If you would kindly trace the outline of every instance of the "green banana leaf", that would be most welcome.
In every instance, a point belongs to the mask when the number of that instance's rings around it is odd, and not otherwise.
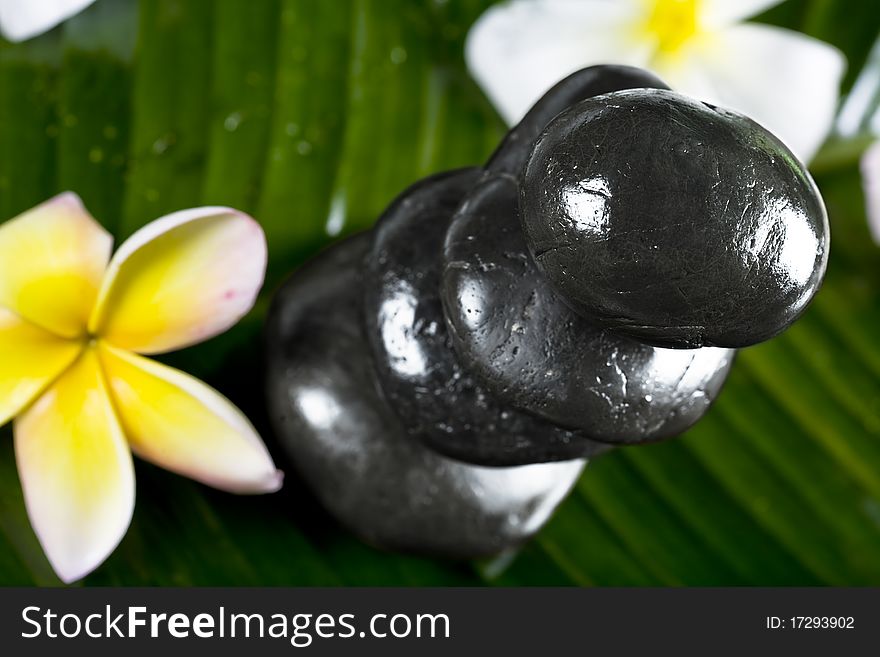
[[[464,68],[461,45],[469,27],[489,3],[484,0],[98,0],[90,9],[37,39],[14,45],[0,42],[0,219],[9,218],[62,190],[72,189],[120,240],[151,219],[185,206],[233,204],[257,217],[268,235],[271,262],[263,297],[249,317],[225,335],[165,359],[218,387],[252,418],[273,448],[261,397],[261,326],[269,295],[285,274],[337,236],[368,227],[392,198],[413,180],[444,169],[482,162],[506,129]],[[619,450],[596,460],[548,526],[518,553],[482,563],[446,562],[386,553],[364,545],[336,524],[292,475],[279,495],[236,498],[138,462],[138,501],[131,529],[112,557],[83,583],[91,585],[880,585],[880,342],[880,251],[868,237],[856,160],[866,137],[829,144],[813,167],[830,211],[834,241],[826,284],[802,321],[777,340],[742,351],[724,393],[704,421],[680,439],[657,445]],[[789,0],[760,18],[828,40],[844,50],[850,62],[845,89],[857,78],[880,28],[873,3]],[[58,584],[29,526],[17,477],[9,428],[0,433],[0,584]]]

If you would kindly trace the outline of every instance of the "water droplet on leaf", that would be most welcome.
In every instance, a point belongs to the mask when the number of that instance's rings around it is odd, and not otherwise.
[[[224,121],[224,127],[226,131],[232,132],[236,130],[241,123],[243,118],[240,112],[234,112],[228,115]]]
[[[401,64],[405,62],[407,58],[407,51],[403,47],[397,46],[391,49],[390,57],[393,64]]]

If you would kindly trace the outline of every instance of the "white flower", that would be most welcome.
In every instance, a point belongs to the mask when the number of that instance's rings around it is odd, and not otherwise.
[[[831,126],[837,102],[839,85],[846,61],[836,48],[797,32],[766,25],[746,24],[740,21],[775,4],[781,0],[512,0],[488,9],[473,26],[466,42],[466,61],[472,73],[508,124],[516,123],[536,100],[557,81],[580,68],[597,64],[627,64],[652,70],[677,91],[745,113],[779,136],[805,162],[811,160]]]
[[[32,38],[51,29],[60,23],[78,13],[91,4],[95,0],[0,0],[0,34],[10,41],[17,42]]]

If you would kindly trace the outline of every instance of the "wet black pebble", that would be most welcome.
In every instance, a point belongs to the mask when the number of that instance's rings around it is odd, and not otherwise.
[[[584,100],[555,118],[537,142],[526,166],[521,187],[522,222],[528,245],[543,273],[577,312],[621,333],[652,344],[674,347],[747,346],[771,338],[785,329],[800,315],[820,285],[828,256],[829,230],[823,202],[807,170],[776,137],[746,117],[661,89],[623,91]]]
[[[600,328],[573,312],[553,291],[529,255],[516,215],[517,185],[511,176],[497,176],[482,182],[468,198],[452,222],[445,242],[442,299],[458,355],[500,400],[538,414],[562,426],[577,428],[597,439],[617,443],[637,443],[669,437],[684,431],[702,416],[717,395],[729,371],[733,355],[730,350],[709,348],[690,350],[656,348]]]
[[[373,347],[377,374],[390,405],[397,412],[409,434],[439,452],[472,463],[487,465],[517,465],[591,456],[609,448],[513,407],[499,404],[485,388],[478,384],[469,367],[462,367],[452,347],[440,299],[440,280],[444,239],[454,211],[484,173],[482,169],[472,168],[442,174],[424,179],[400,195],[383,214],[373,232],[373,241],[366,260],[365,295],[365,331]]]
[[[554,117],[581,100],[611,92],[635,88],[651,88],[668,89],[667,85],[650,72],[635,67],[616,65],[596,65],[576,71],[553,86],[527,113],[520,122],[509,131],[486,164],[486,169],[494,173],[509,173],[517,176],[525,164],[538,137]]]
[[[367,541],[391,549],[464,558],[491,555],[522,542],[538,530],[574,484],[583,468],[584,460],[503,468],[490,468],[468,465],[440,456],[407,435],[379,391],[360,313],[363,293],[363,260],[371,239],[362,234],[332,248],[295,273],[276,294],[267,321],[268,375],[268,401],[274,428],[287,460],[309,484],[323,504],[344,524]]]

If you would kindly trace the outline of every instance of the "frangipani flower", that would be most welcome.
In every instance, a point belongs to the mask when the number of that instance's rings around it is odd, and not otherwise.
[[[189,375],[144,357],[192,345],[228,329],[251,308],[264,277],[267,256],[264,234],[255,220],[230,208],[208,207],[181,211],[153,221],[126,240],[111,259],[112,238],[86,211],[77,195],[66,192],[0,225],[0,424],[13,418],[16,461],[30,521],[55,571],[66,583],[80,578],[98,566],[111,553],[126,532],[132,515],[135,492],[131,452],[160,466],[215,487],[239,493],[275,492],[283,479],[253,427],[236,407],[214,390]]]
[[[60,23],[80,12],[95,1],[93,0],[0,0],[0,31],[4,38],[14,42],[23,41],[48,31]]]
[[[831,126],[846,60],[836,48],[802,34],[771,26],[740,22],[780,2],[774,0],[512,0],[486,10],[470,31],[466,45],[466,61],[472,73],[506,121],[513,125],[551,85],[578,69],[594,64],[627,64],[652,70],[677,91],[747,114],[783,139],[802,160],[810,161]]]

